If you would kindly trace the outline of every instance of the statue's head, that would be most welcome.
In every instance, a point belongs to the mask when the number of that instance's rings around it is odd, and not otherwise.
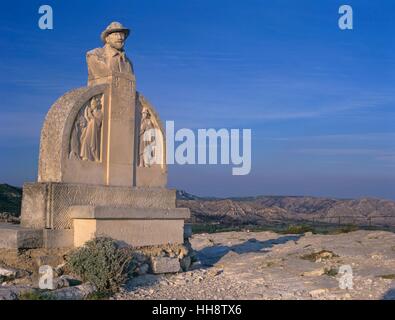
[[[150,118],[150,113],[148,109],[146,108],[145,107],[142,111],[142,118],[145,119]]]
[[[126,38],[129,36],[130,30],[124,27],[121,23],[117,22],[113,22],[101,33],[101,38],[104,43],[109,45],[113,48],[118,50],[122,50],[124,46]]]
[[[101,102],[100,98],[97,98],[95,97],[91,99],[90,107],[92,111],[96,109],[99,110],[101,109]]]

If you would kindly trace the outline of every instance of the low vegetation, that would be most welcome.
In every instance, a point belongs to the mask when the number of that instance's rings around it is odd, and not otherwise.
[[[123,284],[131,273],[132,267],[132,256],[128,248],[120,248],[116,242],[112,239],[104,237],[100,237],[86,243],[84,247],[79,248],[72,252],[67,258],[67,268],[75,275],[79,277],[84,281],[94,284],[98,290],[102,295],[118,291],[119,287]]]
[[[192,230],[193,234],[209,233],[246,231],[255,232],[270,231],[282,234],[302,234],[308,232],[315,234],[333,235],[347,233],[363,229],[368,229],[353,225],[346,225],[342,226],[336,225],[317,225],[305,223],[298,224],[296,223],[285,223],[261,225],[237,225],[215,224],[205,224],[192,224]]]
[[[334,252],[327,250],[320,250],[322,251],[310,253],[305,255],[301,256],[301,259],[310,261],[315,262],[326,260],[339,256],[334,253]]]
[[[32,290],[34,291],[29,291],[21,292],[18,296],[18,300],[55,300],[55,298],[51,293],[47,291],[37,290]]]
[[[310,226],[306,225],[301,224],[303,225],[291,225],[286,228],[285,229],[280,231],[280,233],[287,234],[302,234],[308,232],[313,232],[314,230],[315,229]]]
[[[395,274],[388,274],[386,275],[380,275],[379,277],[383,279],[391,280],[395,280]]]

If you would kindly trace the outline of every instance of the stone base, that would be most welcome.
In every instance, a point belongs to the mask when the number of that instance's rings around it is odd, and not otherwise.
[[[21,218],[21,225],[26,228],[41,229],[52,229],[57,230],[68,229],[72,229],[72,220],[68,213],[71,206],[110,206],[114,207],[125,206],[141,208],[168,209],[172,209],[176,208],[176,191],[163,188],[114,187],[106,186],[59,183],[26,183],[23,188],[23,194]]]
[[[43,247],[48,249],[59,248],[73,248],[74,246],[74,232],[72,229],[56,230],[48,229],[44,229],[43,232]]]
[[[171,244],[179,244],[183,243],[183,220],[119,220],[79,219],[74,219],[74,246],[79,247],[83,245],[88,241],[96,237],[104,236],[109,237],[126,244],[135,247]]]
[[[74,239],[74,246],[77,247],[84,245],[84,243],[96,237],[103,236],[110,237],[133,247],[150,246],[170,244],[182,244],[184,241],[184,219],[189,217],[189,209],[151,209],[143,208],[113,207],[107,207],[77,206],[70,209],[70,215],[73,219]]]
[[[43,246],[43,230],[38,230],[23,228],[18,225],[8,224],[0,224],[0,248],[5,249],[28,249],[39,248]]]
[[[66,248],[83,245],[86,241],[99,236],[107,236],[126,243],[132,246],[146,246],[183,243],[184,237],[184,220],[190,217],[189,209],[176,208],[176,191],[163,188],[117,187],[61,183],[29,183],[24,185],[21,218],[21,227],[41,236],[39,245],[48,248]],[[20,233],[18,240],[28,235],[28,231]],[[14,246],[25,246],[14,240]],[[2,241],[9,241],[5,237]],[[9,243],[3,245],[9,247]]]

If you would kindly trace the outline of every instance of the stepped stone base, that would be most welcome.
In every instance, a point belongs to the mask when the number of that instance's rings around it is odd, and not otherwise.
[[[158,187],[149,188],[133,187],[121,187],[48,182],[50,183],[28,183],[24,185],[21,218],[21,226],[9,225],[0,227],[0,248],[69,248],[81,246],[87,241],[97,236],[106,236],[135,247],[172,244],[182,244],[184,240],[184,220],[190,217],[189,209],[176,208],[176,191]]]
[[[77,206],[71,208],[69,215],[73,219],[74,239],[74,246],[77,247],[81,246],[87,241],[99,236],[107,236],[131,246],[135,247],[171,244],[182,244],[184,241],[184,219],[189,217],[189,209],[149,209],[145,208],[109,207]]]
[[[72,229],[72,220],[68,213],[71,206],[100,206],[148,208],[165,209],[174,209],[176,206],[176,191],[163,188],[120,187],[95,185],[89,185],[62,183],[26,183],[23,188],[23,196],[21,218],[21,224],[23,227],[36,229],[53,229],[57,230],[66,229]]]

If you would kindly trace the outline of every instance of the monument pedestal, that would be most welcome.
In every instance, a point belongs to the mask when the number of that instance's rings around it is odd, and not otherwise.
[[[167,244],[182,244],[184,241],[184,219],[189,218],[189,210],[180,208],[168,209],[153,209],[129,207],[87,206],[70,207],[70,216],[73,220],[74,238],[74,246],[78,247],[82,245],[87,241],[97,237],[103,236],[112,238],[120,242],[134,247],[149,246],[153,246]]]
[[[33,242],[47,248],[68,247],[79,246],[96,236],[107,236],[134,246],[177,244],[183,243],[184,222],[190,215],[189,209],[176,208],[176,191],[164,188],[126,187],[57,183],[28,183],[24,185],[22,206],[21,227],[25,230],[40,230],[41,242]]]

